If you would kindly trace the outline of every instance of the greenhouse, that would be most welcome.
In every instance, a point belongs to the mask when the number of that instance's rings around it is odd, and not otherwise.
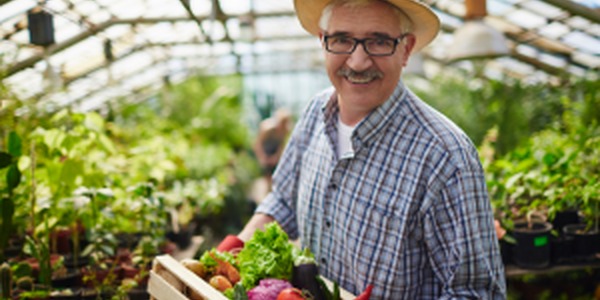
[[[124,299],[139,300],[310,299],[314,300],[417,299],[600,299],[600,0],[0,0],[0,274],[2,299]]]

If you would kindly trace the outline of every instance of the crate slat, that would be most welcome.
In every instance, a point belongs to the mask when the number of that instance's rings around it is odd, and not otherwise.
[[[176,289],[159,275],[152,269],[150,272],[150,278],[148,282],[148,292],[151,296],[151,299],[160,300],[190,300]]]
[[[169,255],[162,255],[156,257],[153,264],[153,270],[159,270],[162,268],[166,269],[179,279],[186,288],[191,289],[203,297],[208,300],[228,300],[224,295],[215,289],[202,279],[179,263],[179,262]],[[150,282],[149,283],[149,293],[158,300],[181,300],[179,299],[174,299],[170,296],[166,298],[158,298],[163,295],[162,291],[156,291],[156,289],[150,289]],[[184,297],[183,300],[189,299],[166,282],[167,281],[161,280],[171,288],[170,292],[177,292]],[[155,287],[158,288],[161,283],[157,281]],[[155,290],[156,296],[151,292]],[[160,276],[156,274],[155,278]],[[152,276],[149,280],[152,281]]]

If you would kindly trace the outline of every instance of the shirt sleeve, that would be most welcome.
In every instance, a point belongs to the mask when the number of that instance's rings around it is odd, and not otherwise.
[[[477,158],[471,158],[472,165],[458,169],[449,176],[442,187],[438,197],[425,213],[424,222],[425,243],[429,252],[429,261],[443,289],[439,299],[506,299],[506,290],[504,272],[493,222],[493,216],[483,173]]]

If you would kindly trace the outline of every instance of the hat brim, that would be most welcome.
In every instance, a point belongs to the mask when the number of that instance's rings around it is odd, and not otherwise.
[[[413,24],[412,28],[412,32],[416,37],[416,43],[411,53],[416,53],[433,40],[438,34],[440,27],[440,21],[437,15],[426,4],[413,0],[385,0],[403,11],[411,20]],[[316,36],[320,33],[319,21],[323,10],[328,4],[335,0],[294,0],[294,4],[296,12],[302,26],[311,34]]]

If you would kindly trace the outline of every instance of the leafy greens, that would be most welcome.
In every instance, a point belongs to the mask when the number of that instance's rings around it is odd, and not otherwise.
[[[293,265],[295,254],[295,247],[288,242],[288,236],[277,223],[273,222],[266,225],[264,231],[257,230],[251,238],[245,243],[244,247],[239,253],[237,257],[241,277],[241,281],[245,288],[249,290],[257,285],[260,279],[269,278],[284,279],[291,282],[292,276]]]

